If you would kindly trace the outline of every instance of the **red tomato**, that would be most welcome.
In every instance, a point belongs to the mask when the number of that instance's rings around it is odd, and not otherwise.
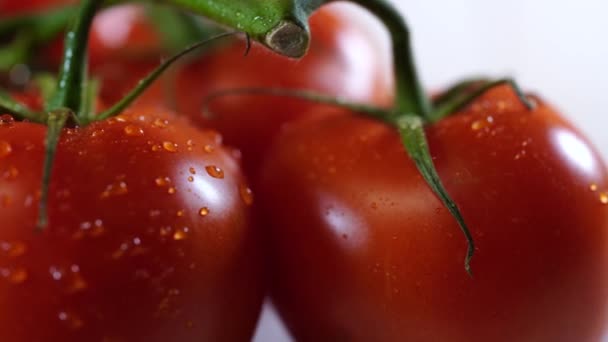
[[[137,107],[118,117],[75,129],[65,129],[58,147],[50,187],[49,210],[49,226],[42,232],[35,231],[46,127],[37,124],[5,121],[0,126],[0,306],[0,340],[13,342],[56,341],[249,341],[256,322],[263,295],[257,235],[252,228],[249,209],[252,199],[237,161],[231,151],[222,146],[217,132],[193,130],[185,120],[166,113],[162,109]]]
[[[232,96],[214,101],[209,108],[216,115],[211,119],[204,119],[202,109],[207,95],[219,90],[248,87],[275,87],[313,90],[326,94],[346,97],[357,101],[381,104],[389,103],[392,78],[388,62],[388,49],[380,43],[382,37],[373,36],[366,28],[368,17],[362,17],[360,12],[353,12],[350,4],[334,4],[322,7],[310,20],[312,38],[309,52],[300,60],[291,60],[273,53],[264,47],[254,44],[249,54],[244,56],[245,47],[243,42],[220,48],[179,71],[175,80],[175,103],[179,112],[187,114],[202,126],[211,126],[219,130],[229,144],[242,150],[244,167],[250,175],[256,167],[279,127],[286,122],[300,116],[308,109],[320,106],[312,102],[284,98],[255,95],[249,96]]]
[[[491,90],[462,111],[427,128],[429,144],[437,169],[449,193],[460,207],[477,243],[477,252],[472,264],[474,276],[469,278],[461,263],[467,247],[453,218],[428,188],[404,150],[395,130],[381,123],[354,115],[316,113],[324,119],[304,120],[288,125],[274,143],[261,174],[259,201],[265,207],[273,250],[272,292],[275,303],[297,341],[447,341],[454,342],[599,341],[606,331],[608,287],[608,175],[604,164],[585,138],[542,100],[534,111],[527,111],[509,88],[501,87]]]

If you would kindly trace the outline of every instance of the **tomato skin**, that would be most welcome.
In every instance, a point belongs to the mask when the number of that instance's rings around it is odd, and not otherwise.
[[[245,47],[244,42],[219,48],[184,68],[180,69],[176,76],[175,103],[179,112],[187,114],[196,122],[205,127],[211,126],[220,131],[229,145],[239,148],[243,153],[243,164],[248,175],[253,174],[272,139],[281,125],[300,116],[309,109],[321,106],[314,102],[282,97],[270,97],[257,94],[248,96],[232,96],[212,101],[209,108],[213,114],[212,118],[204,118],[202,109],[208,95],[220,90],[249,87],[296,89],[307,89],[330,95],[340,96],[365,103],[390,104],[391,84],[392,78],[388,61],[388,49],[380,43],[380,39],[366,30],[367,19],[358,12],[353,12],[350,4],[332,4],[325,6],[312,15],[310,22],[311,34],[311,45],[307,54],[301,60],[292,60],[273,53],[266,48],[254,43],[248,55],[244,57]]]
[[[608,205],[604,204],[608,183],[606,167],[584,137],[542,101],[532,113],[527,111],[508,88],[500,87],[488,92],[466,109],[427,128],[432,156],[445,186],[460,207],[478,245],[472,265],[474,276],[469,278],[463,268],[466,245],[457,225],[436,197],[430,192],[401,146],[397,132],[381,123],[347,114],[316,113],[320,118],[297,121],[285,128],[269,152],[261,175],[259,196],[266,212],[273,251],[271,290],[275,303],[297,341],[341,340],[356,341],[565,341],[600,341],[606,330],[606,310],[608,303]]]
[[[231,151],[221,146],[218,134],[212,131],[201,132],[189,127],[186,121],[157,108],[139,107],[114,119],[94,123],[84,128],[66,130],[58,147],[50,189],[49,210],[49,226],[41,233],[34,232],[43,156],[45,127],[29,123],[13,123],[0,126],[0,222],[0,341],[246,341],[250,339],[257,320],[263,294],[257,236],[251,225],[246,185],[238,163]]]

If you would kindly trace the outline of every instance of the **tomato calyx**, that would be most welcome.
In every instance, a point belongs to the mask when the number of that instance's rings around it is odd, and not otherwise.
[[[520,102],[529,110],[535,109],[535,103],[525,95],[523,91],[513,79],[509,78],[503,78],[498,80],[480,79],[471,79],[462,81],[455,84],[433,101],[433,109],[429,116],[429,121],[434,122],[438,121],[447,116],[460,110],[474,100],[490,89],[501,85],[506,84],[512,88]]]
[[[203,109],[203,116],[212,117],[216,114],[210,111],[209,106],[216,99],[229,96],[251,95],[291,97],[326,104],[347,109],[355,113],[381,121],[393,127],[399,132],[403,146],[410,157],[414,162],[418,170],[431,189],[437,196],[457,222],[467,242],[467,251],[464,263],[465,270],[472,276],[471,262],[475,249],[475,244],[473,238],[461,212],[444,187],[432,161],[424,129],[425,125],[431,124],[457,112],[492,88],[506,84],[510,85],[518,98],[528,110],[533,110],[535,105],[522,91],[514,80],[506,78],[496,80],[482,79],[466,80],[455,85],[434,101],[426,119],[414,113],[402,112],[394,108],[382,108],[366,104],[356,103],[344,98],[325,95],[313,91],[276,88],[237,88],[220,90],[209,95],[204,102]]]
[[[98,84],[95,80],[89,80],[87,73],[87,49],[89,32],[93,18],[100,7],[100,2],[93,0],[86,0],[81,3],[78,15],[71,25],[66,34],[63,60],[56,86],[50,86],[47,81],[43,92],[48,96],[43,113],[36,113],[23,106],[6,94],[0,92],[0,108],[12,114],[17,118],[43,124],[48,127],[45,142],[46,146],[37,226],[38,230],[44,229],[48,222],[47,203],[48,199],[48,189],[51,177],[51,172],[58,143],[64,127],[86,126],[92,122],[108,119],[121,113],[169,67],[182,57],[202,46],[214,40],[234,35],[239,32],[223,33],[209,39],[196,43],[165,60],[136,85],[127,95],[110,108],[100,113],[96,113],[95,100],[97,96]],[[250,45],[247,35],[247,52]]]

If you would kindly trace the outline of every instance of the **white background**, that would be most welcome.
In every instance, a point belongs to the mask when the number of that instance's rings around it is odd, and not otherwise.
[[[491,0],[393,0],[409,22],[412,33],[419,72],[427,89],[439,89],[463,77],[485,75],[498,77],[513,76],[525,90],[534,92],[551,102],[591,138],[606,160],[608,155],[608,58],[608,0],[511,0],[507,1]],[[272,312],[266,309],[254,342],[280,342],[291,341]],[[380,31],[379,38],[384,39]]]

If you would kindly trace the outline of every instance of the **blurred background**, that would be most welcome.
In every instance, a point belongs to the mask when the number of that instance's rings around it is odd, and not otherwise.
[[[474,76],[514,77],[523,89],[537,94],[553,104],[588,136],[607,160],[608,156],[608,48],[606,37],[608,30],[608,20],[604,19],[608,11],[608,0],[512,0],[508,1],[468,0],[392,0],[410,25],[418,68],[425,87],[430,90],[439,90],[462,78]],[[285,342],[291,340],[271,309],[267,305],[254,342]],[[373,25],[369,27],[388,45],[385,32]],[[354,6],[353,11],[362,11]]]

